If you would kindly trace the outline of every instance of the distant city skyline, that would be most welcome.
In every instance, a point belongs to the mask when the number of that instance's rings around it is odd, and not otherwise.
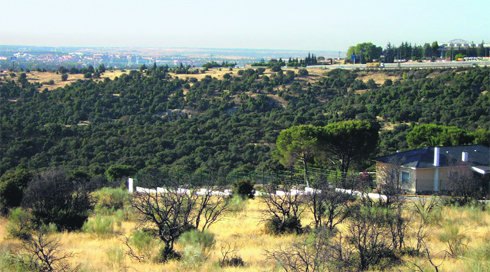
[[[142,0],[137,2],[126,0],[101,0],[71,1],[51,0],[39,1],[31,0],[3,1],[0,22],[0,44],[9,45],[102,47],[211,48],[238,48],[292,50],[331,50],[346,51],[349,46],[362,42],[371,42],[384,48],[388,42],[398,45],[402,42],[417,44],[434,41],[445,42],[455,39],[461,39],[474,43],[490,42],[489,20],[490,1],[482,0],[467,1],[447,0],[424,1],[420,0],[404,1],[377,0],[373,1],[356,1],[306,0],[301,2],[289,0],[246,0],[225,1],[221,0],[198,1],[166,0]]]

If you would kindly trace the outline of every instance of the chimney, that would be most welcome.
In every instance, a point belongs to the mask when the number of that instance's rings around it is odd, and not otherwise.
[[[438,147],[434,147],[434,165],[435,167],[439,167],[440,165],[440,148]]]
[[[462,152],[462,162],[468,162],[469,154],[468,152]]]

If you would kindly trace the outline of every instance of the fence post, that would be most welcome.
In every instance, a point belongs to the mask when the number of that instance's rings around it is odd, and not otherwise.
[[[128,191],[129,193],[133,193],[134,188],[133,185],[133,178],[128,178]]]

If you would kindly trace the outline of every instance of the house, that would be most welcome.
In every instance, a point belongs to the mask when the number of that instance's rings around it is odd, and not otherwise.
[[[416,193],[439,192],[445,192],[456,190],[455,183],[463,177],[467,177],[471,179],[483,179],[483,184],[488,192],[488,182],[490,178],[490,151],[489,147],[478,145],[469,145],[467,146],[429,147],[397,153],[391,155],[375,158],[377,175],[376,178],[377,184],[382,184],[394,180],[400,184],[402,189],[408,192]]]

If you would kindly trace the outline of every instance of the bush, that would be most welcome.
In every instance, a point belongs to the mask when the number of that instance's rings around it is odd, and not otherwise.
[[[151,260],[155,256],[156,256],[158,252],[154,252],[158,249],[159,242],[155,234],[150,231],[146,230],[138,230],[133,232],[132,236],[126,241],[126,245],[128,246],[129,250],[129,256],[138,260],[139,261],[147,261]]]
[[[110,214],[117,210],[122,209],[129,203],[130,197],[129,193],[125,190],[120,188],[109,188],[105,187],[93,193],[94,198],[95,202],[95,212],[101,214]]]
[[[299,69],[298,74],[300,76],[308,76],[309,74],[307,70],[305,69]]]
[[[231,246],[229,243],[225,243],[221,248],[221,253],[222,257],[219,260],[218,265],[221,267],[235,267],[244,266],[244,262],[241,257],[239,257],[236,253],[236,248]]]
[[[24,240],[28,239],[33,228],[32,221],[32,215],[27,211],[21,208],[14,208],[11,212],[8,218],[7,231],[9,237]]]
[[[209,254],[209,250],[214,246],[215,242],[213,234],[207,231],[201,232],[197,230],[192,230],[182,234],[177,242],[184,246],[184,251],[182,255],[182,259],[185,266],[194,266],[199,264],[203,262],[207,259]]]
[[[249,179],[241,179],[234,182],[233,187],[233,194],[235,194],[240,196],[245,199],[246,198],[253,199],[255,194],[254,183]]]
[[[278,235],[288,233],[292,233],[301,234],[303,231],[301,224],[300,219],[294,216],[289,216],[283,223],[279,217],[273,217],[266,221],[265,228],[266,233],[271,234]]]
[[[106,252],[107,260],[107,264],[106,262],[107,267],[113,271],[127,271],[127,268],[124,263],[124,251],[122,248],[118,247],[114,247],[112,248],[107,250]]]
[[[8,171],[0,177],[0,212],[5,215],[9,212],[7,211],[11,208],[20,206],[23,197],[24,191],[32,177],[32,173],[26,170],[22,169],[17,169],[14,171]]]
[[[234,195],[234,196],[228,199],[228,210],[232,212],[239,212],[243,210],[246,204],[246,200],[240,196],[238,195]]]
[[[39,271],[41,269],[36,261],[32,257],[27,254],[20,254],[11,252],[4,248],[0,250],[0,271],[7,271],[26,272]]]
[[[80,229],[88,217],[89,212],[91,208],[91,204],[88,193],[83,187],[70,179],[63,170],[49,170],[34,178],[26,189],[24,198],[22,202],[25,208],[30,208],[33,218],[34,223],[38,226],[54,223],[59,229],[71,231]]]
[[[449,221],[443,226],[443,232],[439,236],[439,240],[447,245],[448,249],[447,248],[447,253],[452,257],[456,257],[461,256],[465,252],[466,246],[465,242],[468,238],[460,232],[459,226],[455,222]]]
[[[96,217],[92,219],[85,222],[82,228],[82,231],[99,236],[106,236],[114,233],[114,227],[115,219],[112,217],[103,217],[99,215],[96,216]]]

